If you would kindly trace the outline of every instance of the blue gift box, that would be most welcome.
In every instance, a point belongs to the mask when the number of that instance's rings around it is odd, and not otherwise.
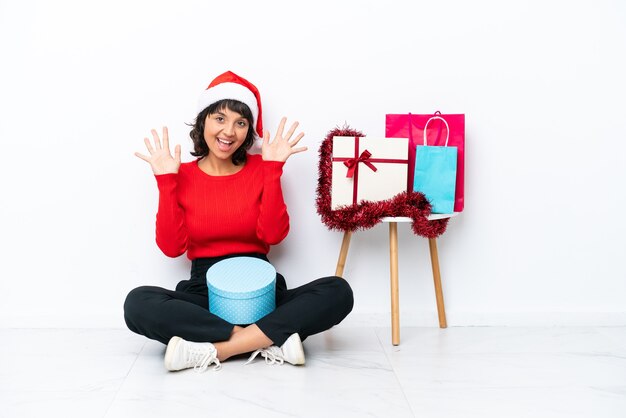
[[[252,324],[275,309],[276,270],[269,262],[253,257],[234,257],[220,261],[209,268],[206,275],[208,289],[209,307],[210,312],[233,324]]]

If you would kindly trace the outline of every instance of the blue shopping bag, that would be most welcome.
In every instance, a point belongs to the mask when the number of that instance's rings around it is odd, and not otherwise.
[[[457,163],[457,147],[448,146],[448,136],[444,146],[431,146],[427,145],[427,130],[429,122],[436,119],[440,119],[447,126],[447,122],[442,118],[438,116],[434,116],[426,122],[424,129],[424,146],[416,146],[416,155],[413,190],[423,193],[432,205],[432,213],[447,214],[451,214],[454,210]],[[445,130],[449,133],[449,128]]]

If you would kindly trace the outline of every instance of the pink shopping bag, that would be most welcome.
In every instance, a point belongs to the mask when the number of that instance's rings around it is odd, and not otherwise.
[[[407,191],[413,191],[416,150],[417,145],[422,145],[424,138],[424,128],[428,120],[435,116],[442,118],[447,122],[448,129],[443,121],[436,119],[430,122],[427,133],[427,140],[429,145],[443,146],[448,136],[448,145],[457,148],[457,165],[454,212],[461,212],[464,207],[464,156],[465,134],[465,114],[442,114],[438,111],[433,114],[387,114],[385,137],[396,137],[409,138],[409,161],[407,185]]]

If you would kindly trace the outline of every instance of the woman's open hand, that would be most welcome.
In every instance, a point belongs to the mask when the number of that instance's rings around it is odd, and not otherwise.
[[[293,154],[299,153],[307,150],[307,147],[295,147],[305,134],[301,132],[292,140],[290,140],[294,133],[298,125],[298,122],[293,123],[289,130],[283,135],[284,128],[286,123],[286,119],[284,116],[281,120],[274,140],[270,142],[270,133],[267,131],[264,132],[262,147],[262,158],[266,161],[279,161],[284,162]]]
[[[154,142],[154,148],[148,138],[144,138],[144,142],[150,155],[147,156],[135,151],[135,156],[149,163],[155,175],[177,173],[181,163],[181,148],[179,144],[175,146],[174,156],[171,155],[169,147],[169,139],[167,127],[163,127],[163,139],[162,143],[156,130],[152,129],[151,131]]]

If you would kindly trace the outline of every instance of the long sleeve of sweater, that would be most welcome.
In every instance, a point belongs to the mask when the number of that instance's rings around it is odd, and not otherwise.
[[[260,240],[271,245],[277,244],[283,240],[287,235],[289,231],[289,217],[283,195],[281,183],[281,178],[284,162],[266,161],[262,161],[264,182],[257,225],[257,235]]]
[[[178,174],[165,174],[156,176],[159,193],[159,199],[158,210],[156,218],[156,242],[158,246],[164,254],[170,257],[177,257],[183,254],[187,249],[188,237],[184,220],[184,213],[179,203],[177,194],[178,190]]]

